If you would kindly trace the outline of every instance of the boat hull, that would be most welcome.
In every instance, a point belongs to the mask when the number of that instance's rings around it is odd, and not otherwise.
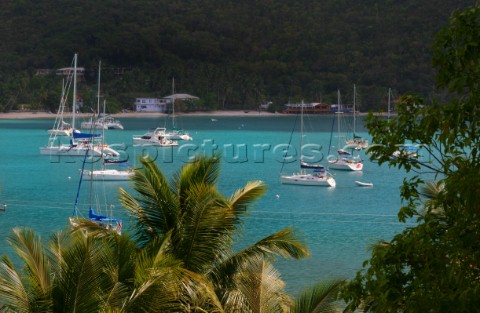
[[[97,149],[89,149],[85,147],[73,147],[69,145],[62,145],[60,146],[50,146],[40,147],[40,155],[61,156],[80,156],[84,157],[87,151],[89,155],[98,156],[102,156],[101,150]]]
[[[356,181],[355,182],[356,184],[363,187],[369,187],[373,186],[373,183],[366,182]]]
[[[118,156],[121,154],[115,150],[108,147],[101,147],[101,145],[92,145],[94,146],[80,145],[75,146],[67,145],[60,145],[58,146],[48,146],[40,147],[40,155],[59,156],[79,156],[84,157],[88,151],[88,155],[99,156]]]
[[[336,180],[332,177],[326,177],[309,174],[294,174],[289,176],[285,175],[286,176],[281,176],[281,183],[284,184],[298,185],[313,186],[317,186],[336,187]]]
[[[167,133],[165,137],[171,140],[182,140],[189,141],[193,139],[188,135],[185,135],[171,134],[172,135],[168,134]]]
[[[330,162],[329,164],[329,168],[332,169],[338,170],[353,171],[361,171],[363,168],[363,163],[357,162],[351,162],[339,160],[339,161]]]
[[[72,130],[70,129],[63,129],[65,130],[59,129],[50,129],[49,131],[48,129],[48,134],[52,136],[64,136],[68,137],[72,135]]]
[[[161,147],[178,146],[178,143],[174,141],[170,140],[165,141],[152,139],[147,139],[147,140],[137,137],[133,137],[133,144],[136,146],[157,146]]]
[[[134,173],[133,171],[122,171],[113,169],[111,170],[98,170],[90,171],[86,170],[82,172],[83,179],[87,180],[112,181],[125,181],[130,179]]]

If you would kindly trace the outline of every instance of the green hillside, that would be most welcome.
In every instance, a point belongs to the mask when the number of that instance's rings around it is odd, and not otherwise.
[[[328,0],[234,1],[228,0],[132,1],[122,0],[82,1],[60,0],[4,0],[0,4],[0,111],[14,109],[20,104],[29,104],[31,108],[56,110],[61,92],[61,79],[56,75],[36,76],[38,69],[53,69],[70,66],[74,53],[79,53],[79,66],[86,67],[86,75],[79,85],[79,92],[88,104],[94,100],[98,60],[102,61],[102,88],[111,111],[132,107],[132,98],[139,96],[164,96],[171,93],[171,81],[174,76],[176,91],[190,93],[203,99],[193,109],[252,109],[268,99],[278,106],[299,100],[335,102],[337,89],[341,89],[343,102],[352,102],[353,83],[357,86],[357,101],[362,111],[385,108],[388,87],[397,95],[410,91],[428,96],[434,92],[434,78],[429,51],[434,35],[447,21],[453,11],[471,5],[473,1],[452,1]]]

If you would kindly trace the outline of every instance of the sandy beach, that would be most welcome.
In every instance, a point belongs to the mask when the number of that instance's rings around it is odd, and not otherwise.
[[[260,111],[239,111],[218,111],[202,112],[180,113],[176,113],[176,116],[250,116],[266,116],[285,115],[281,113],[275,113]],[[3,119],[51,119],[56,117],[55,113],[32,111],[14,111],[16,112],[0,113],[0,120]],[[127,112],[125,113],[120,113],[112,114],[113,117],[118,118],[141,118],[150,117],[155,118],[169,116],[165,113],[147,112]],[[87,118],[91,116],[91,114],[85,113],[78,113],[75,117],[82,118]],[[68,119],[72,118],[70,113],[65,113],[64,118]]]
[[[213,117],[218,116],[218,117],[225,116],[244,116],[248,117],[263,116],[283,116],[294,115],[291,114],[276,112],[275,113],[263,111],[257,111],[253,110],[249,111],[243,110],[220,110],[216,111],[189,112],[189,113],[176,112],[174,116],[182,116],[186,117],[191,116],[209,116]],[[39,111],[14,111],[6,113],[0,113],[0,120],[5,119],[54,119],[57,115],[54,113]],[[156,118],[168,116],[170,114],[151,112],[125,112],[121,113],[110,114],[116,118]],[[77,113],[75,117],[82,119],[88,118],[92,115],[88,113]],[[71,113],[64,113],[64,119],[71,119]],[[387,116],[387,113],[383,112],[375,112],[374,115]],[[364,112],[358,112],[357,115],[362,116],[369,114]],[[394,116],[397,114],[393,113],[390,115]]]

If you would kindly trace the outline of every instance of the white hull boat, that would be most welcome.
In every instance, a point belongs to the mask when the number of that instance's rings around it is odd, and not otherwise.
[[[85,129],[89,130],[92,129],[99,130],[104,129],[108,129],[107,127],[102,121],[98,120],[94,120],[90,119],[89,121],[85,121],[81,123],[81,129]]]
[[[328,174],[322,174],[301,172],[301,173],[291,175],[287,175],[281,176],[281,183],[284,184],[300,185],[313,186],[321,186],[334,187],[336,186],[336,182],[334,178]]]
[[[356,161],[352,161],[348,159],[336,159],[338,160],[329,161],[329,168],[332,169],[340,170],[355,171],[361,171],[363,168],[363,163]]]
[[[106,169],[101,170],[92,170],[94,171],[86,170],[82,171],[83,179],[88,180],[112,181],[122,181],[129,180],[134,174],[134,170],[126,170]]]
[[[189,134],[182,131],[178,131],[174,130],[174,131],[166,133],[165,136],[167,139],[174,140],[183,140],[188,141],[192,140],[192,138]]]
[[[154,131],[148,132],[142,135],[133,135],[133,144],[136,146],[159,146],[163,147],[172,146],[178,146],[178,142],[172,140],[167,138],[166,135],[165,128],[156,128]]]
[[[100,117],[97,119],[91,119],[87,121],[82,122],[81,124],[81,128],[84,129],[96,129],[96,130],[100,129],[109,130],[116,129],[123,130],[124,128],[120,121],[116,120],[110,116],[106,116],[104,119],[104,117]]]
[[[361,150],[360,146],[355,144],[346,146],[342,149],[338,149],[340,146],[340,141],[341,133],[340,126],[341,122],[340,117],[343,112],[339,110],[341,109],[340,95],[340,91],[338,91],[338,99],[336,116],[337,124],[337,138],[338,136],[337,154],[336,158],[328,160],[329,165],[329,169],[341,170],[348,171],[361,171],[363,168],[363,162],[359,156],[353,156],[353,150]],[[345,149],[351,149],[352,153],[345,151]],[[331,135],[333,137],[333,131]]]
[[[101,120],[103,121],[105,128],[106,129],[116,129],[123,130],[124,128],[120,121],[115,119],[114,118],[110,116],[107,116],[103,118],[102,116]]]
[[[354,94],[353,109],[353,138],[349,140],[346,140],[346,147],[343,148],[346,149],[346,148],[360,150],[368,148],[368,140],[356,135],[356,87],[354,84],[354,91],[353,96]]]
[[[103,146],[89,143],[79,143],[75,145],[68,144],[52,145],[48,145],[40,148],[40,155],[61,156],[77,156],[84,157],[88,150],[88,155],[93,156],[97,156],[101,157],[102,155],[105,157],[109,156],[113,156],[117,157],[121,155],[119,152],[107,146]]]
[[[356,184],[363,187],[372,187],[373,185],[373,183],[367,182],[355,181]]]
[[[299,173],[295,173],[291,175],[281,175],[280,180],[282,184],[298,185],[309,186],[317,186],[334,187],[336,186],[336,182],[332,175],[320,164],[314,164],[302,161],[302,156],[300,156],[300,167],[301,169]],[[302,102],[301,113],[300,140],[300,147],[303,147],[303,108],[304,106]],[[306,171],[308,168],[311,172]]]

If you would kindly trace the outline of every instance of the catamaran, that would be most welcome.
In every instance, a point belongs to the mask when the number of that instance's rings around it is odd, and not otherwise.
[[[75,53],[73,63],[74,63],[73,78],[72,122],[71,126],[72,130],[68,143],[63,143],[61,137],[56,134],[51,134],[48,140],[47,145],[40,147],[40,155],[59,156],[84,156],[86,152],[93,156],[113,156],[117,157],[121,154],[107,145],[99,142],[101,138],[99,134],[92,134],[82,133],[75,129],[75,113],[77,109],[76,100],[77,70],[77,55]]]

